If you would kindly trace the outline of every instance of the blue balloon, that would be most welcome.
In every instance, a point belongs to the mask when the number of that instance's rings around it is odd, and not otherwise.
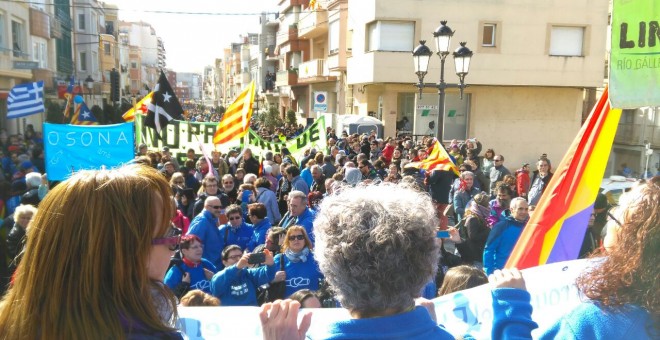
[[[82,96],[78,95],[77,94],[74,98],[74,102],[77,104],[81,104],[83,101],[83,100]]]

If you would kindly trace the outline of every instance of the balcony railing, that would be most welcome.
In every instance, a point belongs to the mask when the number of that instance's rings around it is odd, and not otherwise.
[[[328,14],[327,10],[308,10],[300,14],[300,19],[298,23],[298,36],[305,39],[314,38],[328,33]]]
[[[276,39],[276,43],[278,46],[290,41],[298,39],[298,30],[296,25],[291,25],[285,28],[280,27],[280,29],[277,34]]]
[[[298,74],[296,70],[287,70],[283,71],[278,71],[276,75],[276,80],[275,85],[276,87],[283,86],[290,86],[297,85],[298,83]]]
[[[313,60],[299,64],[299,80],[310,78],[321,77],[328,75],[328,71],[325,65],[325,59],[313,59]]]

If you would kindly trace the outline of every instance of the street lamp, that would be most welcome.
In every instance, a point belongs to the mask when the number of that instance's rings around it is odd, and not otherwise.
[[[460,91],[460,98],[463,99],[463,91],[467,86],[463,80],[469,71],[470,62],[473,52],[465,46],[467,42],[461,42],[459,48],[453,53],[455,64],[455,69],[460,81],[458,84],[445,83],[444,78],[445,59],[449,54],[450,42],[454,32],[446,25],[447,21],[441,21],[440,25],[433,33],[437,49],[437,53],[441,60],[440,77],[439,83],[424,83],[424,78],[428,72],[428,68],[431,56],[433,53],[425,44],[426,40],[421,40],[419,45],[412,51],[414,64],[415,73],[418,77],[419,82],[415,85],[419,90],[419,98],[421,99],[423,88],[434,88],[438,89],[439,99],[439,116],[438,120],[436,137],[442,144],[442,136],[444,124],[445,106],[445,89],[450,88],[458,88]]]
[[[85,80],[85,83],[88,89],[88,100],[89,98],[91,103],[91,97],[93,93],[93,89],[94,81],[90,74],[89,74]]]

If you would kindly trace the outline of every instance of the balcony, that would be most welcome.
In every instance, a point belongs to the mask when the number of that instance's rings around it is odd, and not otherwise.
[[[287,70],[283,71],[278,71],[276,75],[276,79],[275,84],[276,87],[285,86],[294,86],[298,84],[298,75],[297,71],[293,70]]]
[[[325,59],[313,59],[313,60],[299,64],[299,70],[298,83],[309,83],[322,82],[333,81],[337,78],[329,75],[329,71],[325,62]]]
[[[304,4],[306,4],[305,5],[309,3],[309,0],[279,0],[278,3],[278,9],[280,13],[286,12],[290,7],[295,6],[300,6]]]
[[[308,39],[318,37],[322,35],[327,35],[328,29],[328,10],[320,10],[312,11],[308,10],[300,14],[300,19],[298,23],[298,37]]]
[[[299,39],[298,38],[298,32],[297,25],[291,25],[287,27],[280,27],[280,29],[277,34],[276,39],[276,45],[281,45],[288,42]]]
[[[326,67],[327,67],[329,71],[345,71],[346,69],[346,60],[347,59],[343,58],[340,59],[340,55],[341,54],[337,53],[336,54],[328,56],[326,60]]]

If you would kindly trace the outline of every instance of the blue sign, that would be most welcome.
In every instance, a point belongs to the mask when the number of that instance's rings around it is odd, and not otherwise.
[[[70,125],[43,123],[46,169],[49,180],[66,180],[73,172],[84,169],[95,169],[110,168],[122,165],[134,158],[134,144],[133,123],[127,123],[111,125],[99,125],[95,126],[85,125]]]

